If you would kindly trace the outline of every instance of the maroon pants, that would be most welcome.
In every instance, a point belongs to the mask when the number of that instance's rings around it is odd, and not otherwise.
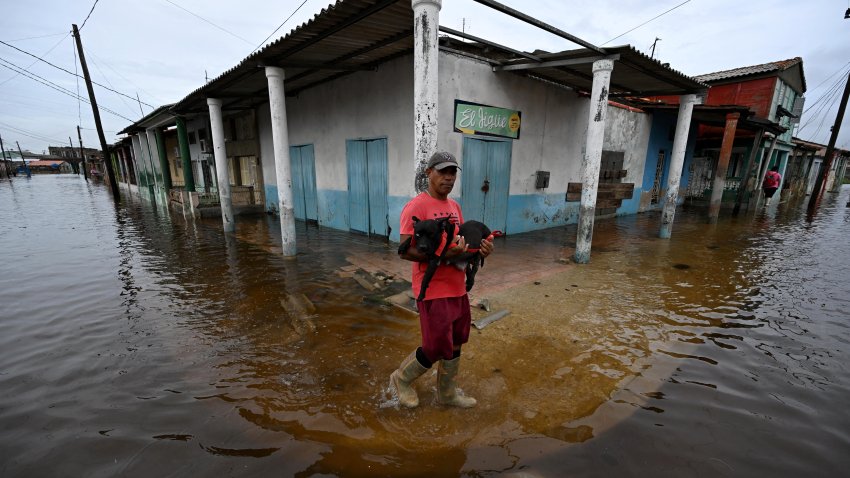
[[[417,306],[419,310],[423,352],[430,362],[435,362],[442,359],[448,360],[452,359],[455,347],[459,347],[468,341],[471,321],[471,314],[468,295],[459,297],[445,298],[417,301]]]

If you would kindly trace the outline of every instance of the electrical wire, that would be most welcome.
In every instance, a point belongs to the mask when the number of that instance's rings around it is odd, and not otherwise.
[[[643,26],[678,8],[688,3],[693,0],[687,0],[654,17],[627,31],[601,44],[600,46],[603,46]]]
[[[165,0],[165,1],[182,10],[211,25],[220,30],[225,32],[242,41],[251,45],[254,43],[230,31],[195,13],[177,4],[170,0]]]
[[[23,69],[16,65],[1,58],[0,59],[0,65],[10,70],[18,72],[24,76],[31,79],[71,97],[79,99],[90,105],[89,99],[75,94],[71,91],[64,88],[36,74]],[[132,123],[134,121],[114,111],[103,106],[99,105],[99,109],[103,110]]]
[[[34,58],[66,73],[82,78],[81,76],[76,73],[70,71],[66,69],[56,65],[33,54],[16,47],[5,42],[0,39],[0,44],[3,44],[12,48],[20,52],[30,56]],[[92,80],[92,84],[93,84],[117,94],[124,96],[131,99],[136,100],[136,98],[125,94],[106,86]],[[152,108],[153,106],[143,102],[142,103]]]
[[[133,86],[138,90],[143,92],[149,97],[162,103],[166,103],[162,99],[155,96],[139,86],[131,80],[126,77],[116,70],[107,62],[101,57],[99,57],[93,52],[88,48],[84,48],[85,54],[99,61],[103,65],[110,69],[114,73],[122,79],[128,83]]]
[[[95,0],[93,5],[90,11],[83,22],[79,29],[81,31],[85,25],[87,21],[93,12],[99,0]]]
[[[276,32],[282,28],[284,24],[288,21],[302,8],[307,1],[308,0],[304,0],[284,21],[269,35],[256,47],[253,49],[249,55],[252,54],[265,44]]]
[[[110,86],[113,86],[107,77],[104,75],[97,62],[92,57],[92,62],[98,70],[99,71],[101,75]],[[134,108],[129,106],[125,100],[120,96],[118,97],[127,108],[133,110],[134,112]]]
[[[45,38],[57,36],[62,35],[67,35],[66,31],[60,33],[50,34],[23,38],[13,39],[7,40],[5,41],[11,42],[24,41],[28,40]]]
[[[803,113],[809,112],[813,108],[817,108],[808,117],[806,121],[798,128],[798,134],[820,117],[821,117],[820,127],[818,125],[818,132],[821,127],[825,118],[832,106],[830,106],[825,112],[824,109],[827,105],[834,105],[835,100],[838,96],[840,90],[843,83],[843,76],[836,80],[824,94],[808,108],[803,111]],[[848,68],[848,73],[850,73],[850,68]],[[816,136],[817,132],[816,133],[812,136]]]
[[[62,43],[70,35],[70,31],[66,33],[65,32],[65,36],[60,41],[55,44],[47,51],[41,55],[42,57],[46,56]],[[13,75],[13,76],[1,82],[0,81],[0,86],[10,81],[19,75]],[[37,61],[32,62],[27,68],[28,69],[37,63]]]
[[[54,138],[50,138],[31,131],[26,130],[0,121],[0,127],[17,134],[21,134],[27,136],[31,138],[36,139],[43,141],[62,143]]]

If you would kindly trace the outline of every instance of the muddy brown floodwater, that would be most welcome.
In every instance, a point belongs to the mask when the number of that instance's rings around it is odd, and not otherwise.
[[[559,272],[490,295],[492,311],[507,309],[511,314],[471,334],[458,381],[466,394],[477,397],[480,406],[470,410],[445,409],[435,403],[435,377],[429,372],[416,383],[423,405],[414,410],[399,409],[387,376],[417,343],[418,325],[413,315],[378,301],[352,276],[347,254],[393,255],[393,244],[298,223],[298,259],[278,257],[279,227],[276,217],[239,218],[236,234],[224,235],[219,219],[189,220],[138,194],[126,194],[115,207],[106,188],[72,175],[51,175],[0,182],[0,466],[1,476],[678,476],[840,476],[850,465],[850,395],[848,302],[850,273],[850,188],[827,196],[815,217],[806,217],[804,203],[784,203],[707,225],[697,211],[679,210],[671,240],[657,239],[659,216],[653,213],[596,222],[591,264],[562,266]],[[575,226],[502,238],[496,253],[535,254],[534,242],[561,249],[569,257]],[[405,289],[405,282],[389,281],[387,293]],[[485,266],[479,274],[499,273]]]

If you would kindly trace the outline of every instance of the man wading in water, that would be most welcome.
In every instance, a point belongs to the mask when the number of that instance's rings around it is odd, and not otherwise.
[[[465,285],[465,272],[450,264],[440,264],[427,287],[425,299],[416,301],[420,317],[421,346],[411,353],[391,375],[391,382],[397,389],[400,404],[409,408],[418,407],[419,399],[411,384],[438,361],[438,402],[445,405],[467,408],[476,406],[476,399],[459,394],[454,380],[458,372],[462,345],[468,341],[471,322],[471,312]],[[461,209],[457,202],[447,197],[453,188],[459,168],[456,158],[448,152],[436,152],[430,159],[425,169],[429,182],[428,190],[409,201],[402,211],[400,221],[400,239],[402,243],[414,235],[413,217],[428,219],[448,218],[456,227],[463,223]],[[412,284],[414,296],[418,297],[427,265],[427,257],[412,244],[400,257],[413,262]],[[456,241],[446,253],[446,258],[455,257],[467,250],[465,239],[456,235]],[[493,242],[485,239],[481,241],[480,254],[486,258],[493,250]]]

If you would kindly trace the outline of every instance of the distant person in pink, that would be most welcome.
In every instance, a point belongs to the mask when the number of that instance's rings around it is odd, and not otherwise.
[[[778,166],[773,166],[766,174],[762,186],[766,200],[765,206],[769,206],[773,196],[781,184],[782,177],[778,170]]]

